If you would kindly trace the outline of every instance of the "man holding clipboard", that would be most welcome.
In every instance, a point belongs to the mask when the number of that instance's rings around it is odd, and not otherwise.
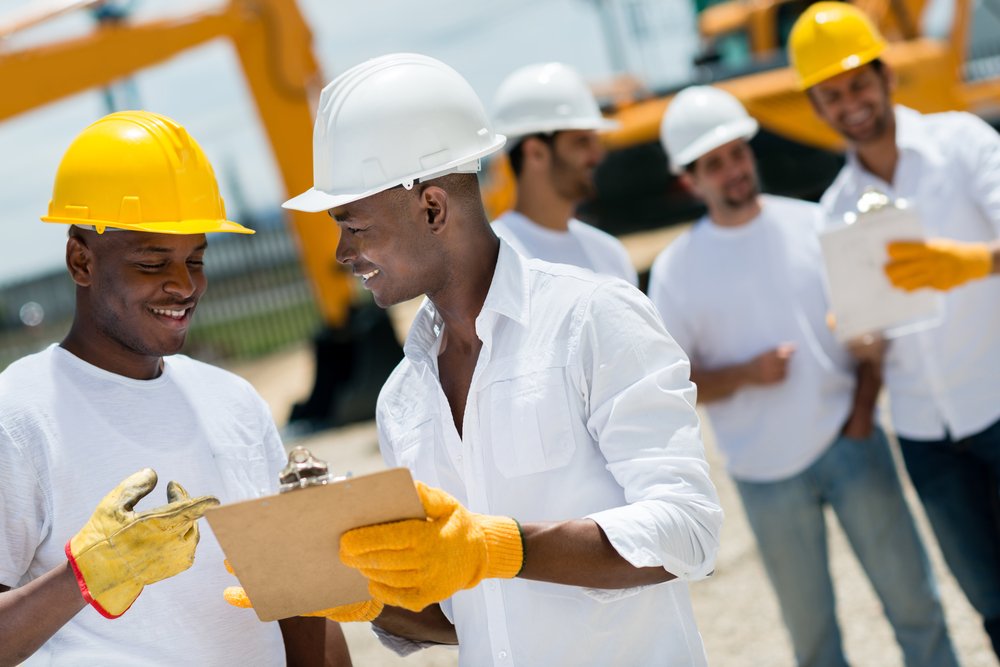
[[[353,269],[381,307],[427,294],[404,346],[406,356],[382,389],[377,414],[380,444],[386,464],[412,470],[428,518],[349,530],[341,539],[340,558],[369,578],[378,610],[357,610],[357,619],[370,618],[384,643],[403,655],[429,643],[458,644],[460,665],[652,664],[700,667],[707,663],[685,583],[706,577],[713,571],[723,515],[705,460],[687,359],[665,330],[650,301],[624,280],[522,257],[493,233],[483,209],[476,175],[480,159],[504,146],[473,90],[454,70],[430,58],[409,53],[373,59],[346,72],[323,90],[314,137],[315,188],[284,204],[291,209],[328,212],[342,230],[336,258]]]
[[[798,19],[789,37],[789,54],[800,88],[806,91],[817,114],[850,143],[845,166],[821,201],[835,219],[854,211],[866,188],[873,187],[892,199],[904,198],[915,208],[932,240],[900,239],[888,246],[886,271],[896,286],[909,290],[927,287],[946,291],[941,326],[892,340],[885,362],[885,382],[891,398],[892,417],[910,477],[920,495],[947,562],[972,604],[982,616],[995,651],[1000,653],[1000,418],[1000,280],[993,276],[1000,268],[1000,136],[980,119],[963,111],[925,115],[890,102],[896,79],[890,67],[878,58],[887,44],[877,28],[861,10],[841,2],[818,2]]]

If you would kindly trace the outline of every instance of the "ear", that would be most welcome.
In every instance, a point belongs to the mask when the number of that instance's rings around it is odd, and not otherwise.
[[[444,230],[449,221],[450,207],[450,201],[448,193],[442,188],[434,185],[429,185],[421,191],[419,201],[423,217],[430,232],[437,234]]]
[[[816,100],[816,96],[812,87],[805,90],[805,94],[815,114],[821,119],[825,121],[826,119],[821,109]]]
[[[552,148],[546,143],[534,136],[524,139],[522,150],[524,158],[523,163],[525,166],[533,169],[547,169],[551,160],[551,156]]]
[[[78,285],[84,287],[90,287],[92,280],[94,253],[79,236],[73,235],[68,238],[66,249],[66,264],[72,279]]]
[[[898,78],[893,69],[883,62],[883,65],[881,75],[888,94],[891,96],[896,92],[898,84]]]
[[[695,196],[701,199],[701,195],[699,191],[694,178],[692,177],[691,172],[686,169],[678,176],[678,180],[684,189]]]

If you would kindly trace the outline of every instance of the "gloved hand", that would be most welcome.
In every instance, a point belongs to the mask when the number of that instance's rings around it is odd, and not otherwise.
[[[910,291],[929,286],[939,290],[947,290],[971,280],[987,276],[991,272],[993,262],[991,248],[985,243],[968,243],[945,239],[933,239],[919,242],[896,242],[888,244],[888,253],[892,260],[884,269],[894,286]]]
[[[514,578],[520,571],[524,562],[523,544],[519,525],[514,519],[471,513],[446,492],[415,482],[427,516],[425,520],[409,520],[360,528],[346,532],[341,538],[340,557],[344,563],[358,570],[369,579],[369,593],[385,604],[419,611],[431,604],[446,599],[459,590],[472,588],[485,578]]]
[[[207,508],[220,504],[213,495],[192,499],[179,483],[172,481],[167,486],[167,505],[138,513],[133,512],[134,505],[153,490],[157,483],[157,475],[153,470],[146,468],[126,479],[102,500],[84,528],[66,544],[65,552],[74,572],[84,598],[106,618],[117,618],[127,611],[145,586],[178,574],[192,566],[199,537],[197,522]]]
[[[354,622],[371,621],[378,617],[383,609],[384,605],[375,599],[362,602],[332,608],[301,615],[307,617],[323,617],[338,622]],[[223,594],[226,601],[235,606],[243,608],[252,608],[252,604],[242,587],[235,586],[226,588]],[[235,574],[227,559],[224,563],[228,573]]]

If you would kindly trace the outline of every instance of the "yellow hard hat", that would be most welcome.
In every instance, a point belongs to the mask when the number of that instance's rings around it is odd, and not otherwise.
[[[886,41],[876,26],[866,14],[855,6],[842,2],[823,1],[813,4],[798,18],[791,31],[788,41],[789,57],[799,90],[804,90],[822,81],[875,60],[885,48]]]
[[[47,215],[40,218],[45,222],[92,226],[101,234],[107,227],[129,230],[173,234],[195,234],[211,232],[254,233],[250,229],[226,220],[225,209],[212,168],[204,152],[184,128],[169,118],[145,111],[126,111],[109,115],[93,123],[76,137],[64,155],[58,169]]]

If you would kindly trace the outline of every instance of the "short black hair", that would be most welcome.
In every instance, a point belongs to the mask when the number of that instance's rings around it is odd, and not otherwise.
[[[549,133],[541,133],[533,134],[522,137],[517,140],[513,147],[508,150],[508,156],[515,178],[519,178],[522,172],[524,159],[523,146],[525,141],[530,138],[536,138],[543,142],[552,148],[559,131]]]

